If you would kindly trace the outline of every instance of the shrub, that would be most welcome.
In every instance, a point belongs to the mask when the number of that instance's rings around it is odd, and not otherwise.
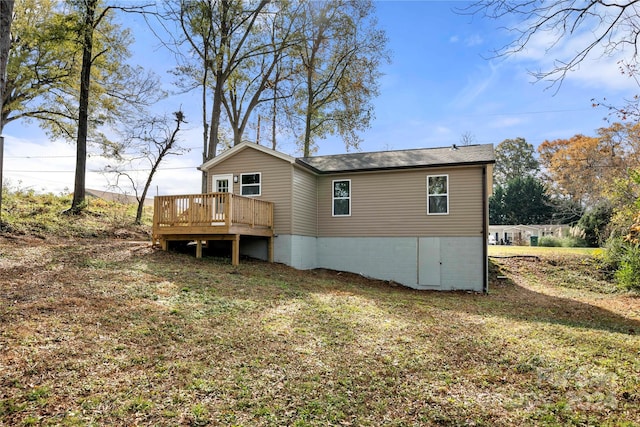
[[[588,241],[582,238],[575,236],[568,236],[561,239],[561,243],[562,247],[573,247],[575,248],[588,247],[590,246]]]
[[[588,247],[587,241],[579,237],[571,236],[560,238],[555,237],[551,236],[544,236],[539,239],[538,244],[539,246],[548,247]]]
[[[603,254],[603,261],[610,270],[614,271],[618,269],[621,263],[625,250],[626,243],[622,237],[610,237],[607,241],[605,247],[605,251]]]
[[[606,269],[612,272],[617,284],[626,289],[631,290],[640,291],[640,245],[627,241],[622,237],[610,237],[607,241],[602,260]]]
[[[618,283],[619,284],[626,289],[640,291],[640,245],[630,243],[625,245],[625,249],[620,260],[619,267],[615,273],[615,277]]]
[[[546,247],[560,247],[562,246],[561,241],[561,239],[551,236],[544,236],[539,239],[538,244],[539,246]]]

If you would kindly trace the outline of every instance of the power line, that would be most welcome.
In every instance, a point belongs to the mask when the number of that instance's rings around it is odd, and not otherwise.
[[[74,173],[76,170],[36,170],[5,170],[5,172],[20,173]],[[125,169],[117,171],[115,170],[90,170],[87,172],[94,173],[99,173],[130,172],[141,172],[150,171],[152,168],[146,168],[142,169]],[[169,170],[182,170],[191,169],[195,170],[198,168],[195,166],[190,166],[188,167],[177,167],[163,168],[159,168],[158,171]]]

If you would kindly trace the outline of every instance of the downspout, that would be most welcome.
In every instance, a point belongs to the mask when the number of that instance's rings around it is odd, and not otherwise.
[[[482,244],[483,250],[484,267],[483,272],[483,291],[486,295],[488,292],[488,245],[488,212],[487,179],[487,167],[485,164],[482,169],[482,232],[483,240]]]

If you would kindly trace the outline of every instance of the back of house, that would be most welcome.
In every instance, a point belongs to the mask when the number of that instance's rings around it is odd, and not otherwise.
[[[494,157],[492,144],[295,158],[259,145],[245,142],[236,146],[203,165],[201,169],[207,172],[210,192],[229,191],[237,194],[274,202],[274,224],[273,259],[299,269],[324,268],[357,273],[368,277],[396,282],[417,289],[487,291],[488,197],[491,191],[491,180]],[[241,253],[267,260],[268,241],[258,238],[242,238],[240,245]]]

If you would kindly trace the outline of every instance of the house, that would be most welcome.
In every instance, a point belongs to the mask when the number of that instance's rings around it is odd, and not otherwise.
[[[218,238],[235,241],[233,251],[262,259],[271,259],[299,269],[323,268],[358,273],[368,277],[393,281],[417,289],[462,290],[487,291],[488,198],[490,194],[494,153],[491,144],[295,158],[253,143],[244,142],[224,152],[200,167],[208,176],[209,194],[232,197],[219,202],[193,198],[183,206],[207,206],[204,221],[212,222],[208,217],[227,208],[226,228],[241,227]],[[273,210],[271,223],[266,219],[256,229],[252,214],[244,214],[243,219],[231,210],[243,199],[270,202]],[[153,228],[162,243],[180,236],[177,213],[171,219]],[[178,209],[170,202],[166,205],[184,217],[194,217],[189,208]],[[156,210],[167,213],[161,196],[156,198]],[[201,227],[198,238],[209,240]],[[274,232],[261,234],[266,229]]]
[[[570,225],[564,225],[543,224],[535,225],[521,225],[489,225],[489,235],[494,238],[496,243],[509,244],[516,243],[514,244],[526,245],[530,243],[532,237],[542,237],[549,236],[559,238],[565,237],[570,231]]]

